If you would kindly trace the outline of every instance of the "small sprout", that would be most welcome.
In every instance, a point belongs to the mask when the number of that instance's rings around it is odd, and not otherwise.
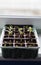
[[[13,29],[12,25],[11,27],[10,25],[10,29]]]
[[[8,42],[4,41],[5,44],[8,44],[6,43]]]
[[[29,45],[29,47],[32,47],[32,45]]]
[[[32,44],[26,46],[31,47],[32,47]]]
[[[22,43],[19,44],[22,46]]]
[[[29,32],[29,28],[27,31]]]
[[[5,40],[4,42],[4,46],[6,46],[7,42]]]
[[[10,39],[9,44],[9,45],[13,43],[12,42]]]
[[[3,45],[6,46],[6,44]]]
[[[11,31],[13,28],[12,26],[6,26],[7,29]]]
[[[10,31],[14,28],[11,26],[7,27],[6,28]]]
[[[18,41],[15,42],[18,43]]]
[[[8,34],[11,35],[12,35],[13,31],[8,31]]]
[[[15,46],[18,47],[18,45]]]
[[[10,28],[6,26],[7,30],[8,29]]]
[[[24,29],[20,28],[19,27],[19,32]]]
[[[23,28],[19,28],[19,33],[22,34],[23,34],[23,30],[22,32]]]
[[[32,32],[33,28],[32,30],[32,27],[29,27],[29,31]]]
[[[15,31],[15,28],[12,29]]]
[[[20,34],[23,34],[22,30],[21,32],[20,30]]]
[[[29,43],[29,41],[26,42]]]

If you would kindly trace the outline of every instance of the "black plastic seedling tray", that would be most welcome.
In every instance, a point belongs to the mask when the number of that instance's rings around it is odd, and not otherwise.
[[[10,58],[21,59],[34,58],[36,58],[38,55],[38,49],[27,49],[23,48],[25,49],[21,48],[2,48],[2,54],[4,58]]]
[[[20,59],[35,58],[38,56],[38,49],[40,48],[38,47],[37,39],[34,32],[34,28],[33,25],[12,25],[12,24],[5,25],[4,36],[3,36],[3,41],[2,41],[2,55],[4,58],[15,58],[16,59],[20,58]],[[23,34],[20,35],[19,31],[18,31],[18,27],[17,26],[19,26],[19,28],[21,28],[22,29]],[[11,28],[11,31],[9,32],[11,35],[8,35],[9,28],[7,27],[12,26],[13,28]],[[30,29],[32,29],[29,34],[29,31],[27,31],[29,27],[31,27]],[[13,31],[12,34],[10,32]],[[14,27],[15,27],[15,30],[14,30]],[[22,29],[24,27],[24,29]],[[12,43],[10,44],[10,43]],[[25,30],[24,30],[25,29]]]

